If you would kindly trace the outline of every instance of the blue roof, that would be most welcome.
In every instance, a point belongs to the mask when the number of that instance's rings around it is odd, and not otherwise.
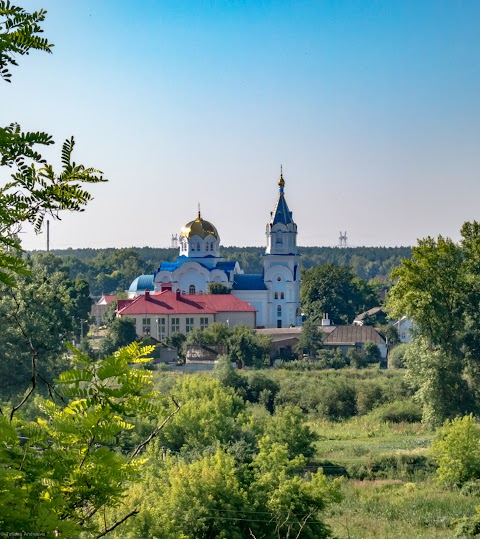
[[[158,270],[159,271],[173,271],[179,267],[179,264],[176,262],[162,262]]]
[[[287,225],[293,223],[292,214],[289,210],[282,188],[281,188],[275,209],[272,216],[271,224],[274,225],[280,223]]]
[[[131,292],[142,290],[147,290],[154,291],[154,275],[140,275],[132,282],[129,288]]]
[[[215,269],[217,269],[225,271],[233,271],[235,267],[236,263],[236,261],[219,261],[215,267]]]
[[[233,290],[268,290],[264,282],[264,278],[262,274],[236,274],[234,277]]]

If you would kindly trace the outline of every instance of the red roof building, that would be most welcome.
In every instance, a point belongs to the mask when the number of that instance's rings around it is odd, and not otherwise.
[[[134,320],[138,335],[148,334],[157,339],[161,340],[176,332],[187,333],[194,329],[204,329],[214,322],[224,323],[230,327],[242,324],[255,329],[256,321],[256,309],[249,304],[230,294],[181,294],[180,291],[173,292],[168,289],[152,294],[147,290],[145,294],[131,300],[122,301],[117,312],[118,317],[127,317]]]

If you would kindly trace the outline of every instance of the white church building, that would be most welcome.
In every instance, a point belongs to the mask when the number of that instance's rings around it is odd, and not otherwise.
[[[183,294],[207,294],[209,283],[220,283],[231,289],[231,294],[248,303],[257,310],[256,321],[257,327],[274,328],[301,326],[302,322],[300,304],[300,277],[299,255],[297,244],[297,228],[287,204],[284,192],[285,182],[281,173],[278,183],[279,189],[277,201],[266,227],[266,250],[263,259],[263,272],[259,274],[245,274],[237,261],[226,261],[222,258],[220,250],[220,236],[215,226],[201,217],[200,209],[196,219],[186,224],[179,234],[179,255],[175,262],[162,262],[154,275],[141,275],[132,282],[128,292],[130,299],[144,294],[146,290],[157,292],[170,288]]]

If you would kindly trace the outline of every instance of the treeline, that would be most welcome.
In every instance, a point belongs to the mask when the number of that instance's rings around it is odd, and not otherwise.
[[[62,257],[64,265],[69,269],[71,279],[83,279],[88,281],[92,296],[98,296],[104,293],[122,292],[128,289],[132,281],[140,274],[152,274],[159,266],[162,261],[174,261],[178,255],[178,250],[171,248],[133,247],[132,248],[80,249],[52,250],[52,254]],[[327,247],[300,247],[302,268],[306,269],[323,264],[347,265],[352,268],[356,276],[364,280],[379,279],[385,282],[393,268],[399,266],[402,259],[411,257],[411,247],[351,247],[347,248]],[[245,273],[262,273],[264,247],[222,247],[221,251],[226,260],[237,260]]]

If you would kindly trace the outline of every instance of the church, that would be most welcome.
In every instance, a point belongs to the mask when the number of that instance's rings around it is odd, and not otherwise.
[[[266,226],[266,249],[263,258],[263,272],[259,274],[245,274],[237,261],[226,261],[222,258],[220,248],[220,236],[215,226],[210,222],[202,218],[200,209],[195,220],[191,221],[184,226],[179,235],[179,255],[175,262],[162,262],[154,275],[141,275],[132,282],[128,292],[129,298],[134,298],[149,292],[157,292],[169,290],[183,294],[195,295],[208,294],[210,283],[219,283],[230,289],[232,295],[252,306],[256,311],[256,326],[260,328],[278,328],[301,326],[302,322],[300,303],[300,283],[301,279],[297,243],[297,227],[289,210],[285,196],[285,183],[282,172],[278,184],[278,195],[274,209]]]

